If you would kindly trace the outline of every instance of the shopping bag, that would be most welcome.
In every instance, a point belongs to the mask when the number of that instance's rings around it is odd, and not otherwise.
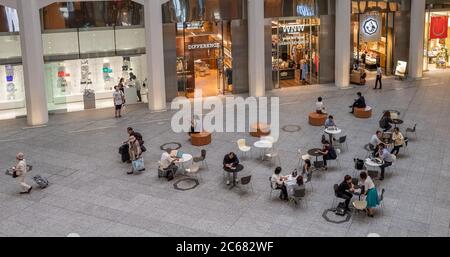
[[[135,172],[140,172],[145,170],[144,159],[141,157],[137,159],[132,161],[132,165],[134,173]]]

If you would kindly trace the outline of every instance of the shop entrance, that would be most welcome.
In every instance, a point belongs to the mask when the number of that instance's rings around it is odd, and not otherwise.
[[[232,74],[231,43],[230,22],[225,21],[217,22],[201,22],[177,23],[177,36],[176,40],[177,50],[177,74],[178,94],[192,98],[196,89],[201,89],[203,93],[203,97],[214,96],[227,93],[232,91]]]
[[[282,18],[272,21],[272,75],[274,84],[274,88],[279,88],[313,84],[319,83],[319,38],[320,18],[307,18],[303,19],[289,18]]]
[[[425,71],[429,71],[444,70],[450,68],[450,39],[447,37],[450,33],[450,10],[428,10],[426,14],[425,41],[424,68]]]

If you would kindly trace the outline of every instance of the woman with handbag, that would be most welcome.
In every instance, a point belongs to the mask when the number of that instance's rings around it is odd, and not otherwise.
[[[136,162],[140,161],[142,152],[139,141],[137,140],[135,136],[131,136],[130,135],[128,145],[129,143],[129,150],[130,158],[132,163],[132,167],[130,172],[127,172],[128,175],[133,174],[134,170],[135,172]],[[141,169],[142,171],[142,166]]]
[[[13,170],[13,177],[17,178],[19,183],[23,190],[19,193],[21,194],[28,194],[32,191],[32,186],[29,185],[25,182],[27,170],[26,160],[24,158],[24,154],[19,152],[16,156],[17,162],[16,166],[12,168]]]

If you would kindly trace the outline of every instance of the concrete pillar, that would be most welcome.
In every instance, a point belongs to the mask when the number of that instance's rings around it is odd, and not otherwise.
[[[249,96],[260,97],[265,95],[265,53],[264,48],[265,44],[264,31],[264,1],[260,0],[248,0],[248,50],[249,60],[248,64],[249,78]]]
[[[409,76],[414,79],[417,78],[421,78],[423,75],[423,64],[424,42],[425,16],[426,0],[412,0],[411,3],[411,21],[410,38],[409,61]]]
[[[149,109],[153,111],[161,111],[166,110],[165,76],[164,65],[163,46],[162,15],[161,2],[154,0],[145,0],[144,4],[145,16],[146,50],[148,82],[149,93],[148,94],[148,101]],[[175,87],[178,85],[167,85]]]
[[[350,85],[350,70],[351,48],[351,37],[350,39],[351,31],[351,0],[340,0],[336,2],[336,13],[335,44],[335,83],[337,87],[344,88],[348,88]]]
[[[28,125],[32,126],[45,125],[48,121],[48,115],[46,91],[44,80],[44,70],[43,51],[41,31],[41,26],[38,0],[17,0],[17,9],[19,18],[20,34],[24,79],[24,83],[26,99],[27,119]]]

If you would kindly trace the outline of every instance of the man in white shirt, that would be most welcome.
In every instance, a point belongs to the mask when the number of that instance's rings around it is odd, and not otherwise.
[[[160,169],[166,171],[166,175],[169,180],[173,179],[173,177],[175,174],[178,168],[175,164],[175,161],[177,161],[177,159],[176,157],[172,157],[171,154],[172,150],[171,149],[167,149],[167,150],[163,152],[160,161]]]
[[[380,85],[379,89],[382,89],[382,73],[383,75],[382,69],[380,65],[377,65],[377,70],[376,81],[374,89],[377,89],[378,87],[378,82]]]
[[[16,166],[13,169],[20,185],[22,188],[22,192],[21,190],[20,194],[28,194],[32,191],[32,186],[28,185],[25,181],[27,170],[26,160],[24,158],[24,154],[19,152],[16,156],[17,162]]]
[[[377,131],[375,135],[372,136],[369,142],[369,148],[372,150],[374,155],[378,152],[378,147],[381,143],[382,145],[381,137],[382,139],[382,133],[381,131]]]
[[[118,86],[116,86],[114,87],[115,91],[113,94],[113,99],[115,107],[115,118],[122,117],[121,114],[122,105],[124,104],[124,94],[121,90],[120,91]]]
[[[325,108],[324,106],[322,97],[319,97],[317,102],[316,103],[316,112],[319,114],[326,114]]]

